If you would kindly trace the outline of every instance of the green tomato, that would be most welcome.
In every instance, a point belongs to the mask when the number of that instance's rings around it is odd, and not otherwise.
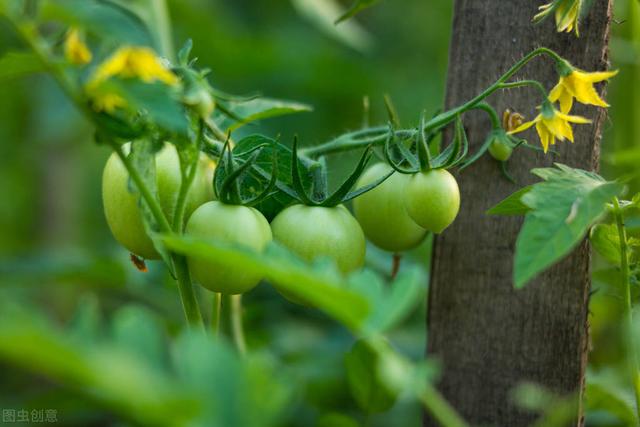
[[[460,205],[460,194],[458,185],[454,177],[447,171],[443,169],[435,169],[425,172],[419,172],[410,177],[404,192],[404,202],[409,216],[419,225],[431,232],[440,233],[454,221],[459,211]]]
[[[310,262],[319,258],[326,257],[335,261],[340,271],[344,273],[348,273],[361,267],[364,263],[366,242],[363,232],[359,224],[344,206],[328,207],[293,205],[283,210],[276,216],[271,225],[274,239],[282,244],[303,259]]]
[[[138,203],[138,195],[133,193],[129,189],[129,175],[124,165],[114,152],[106,163],[103,173],[102,192],[105,216],[109,227],[115,239],[129,251],[143,258],[158,260],[159,256],[145,230],[140,209]],[[159,200],[163,211],[170,223],[172,223],[181,182],[180,164],[176,147],[167,143],[156,155],[156,179]],[[193,184],[188,195],[185,207],[185,220],[199,206],[208,201],[214,199],[212,182],[214,169],[213,163],[203,154]],[[128,145],[123,148],[128,152]]]
[[[496,138],[490,143],[488,150],[491,156],[495,159],[499,161],[507,161],[510,157],[513,151],[512,147],[509,143]]]
[[[259,211],[253,208],[239,205],[228,205],[218,201],[212,201],[200,206],[190,217],[186,227],[186,235],[242,245],[257,251],[263,251],[266,246],[272,239],[272,234],[267,220]],[[246,292],[253,288],[258,284],[262,277],[246,269],[228,266],[222,263],[196,257],[188,257],[188,263],[193,279],[209,290],[226,294],[238,294]]]
[[[387,251],[396,252],[406,251],[419,245],[425,238],[427,231],[414,222],[409,216],[404,205],[403,195],[405,187],[409,179],[409,175],[394,173],[377,187],[358,197],[354,201],[354,214],[361,226],[366,236],[373,244]],[[370,184],[388,173],[392,170],[390,166],[382,163],[378,163],[367,170],[360,178],[355,187],[360,188]]]

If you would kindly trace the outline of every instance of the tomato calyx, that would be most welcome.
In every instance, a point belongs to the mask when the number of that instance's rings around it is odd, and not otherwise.
[[[453,140],[447,147],[434,157],[431,152],[431,144],[438,134],[442,132],[446,125],[441,126],[432,130],[427,130],[424,113],[420,119],[418,130],[412,138],[410,146],[416,146],[416,151],[415,155],[405,144],[406,140],[398,140],[393,124],[390,123],[390,132],[384,146],[384,155],[386,160],[395,171],[405,174],[414,174],[420,172],[426,172],[433,169],[450,169],[462,163],[467,155],[469,144],[460,115],[455,117],[455,127]]]
[[[250,154],[249,158],[239,164],[231,149],[228,138],[223,147],[221,157],[221,167],[216,169],[216,175],[214,179],[216,194],[220,201],[226,204],[232,205],[255,206],[271,196],[277,182],[278,161],[275,149],[272,152],[270,180],[263,190],[254,196],[246,199],[242,193],[240,183],[244,176],[255,164],[260,154],[267,144],[261,144],[251,149],[244,154]],[[222,181],[217,174],[223,173],[226,175]]]
[[[298,140],[295,136],[292,148],[291,165],[293,193],[295,198],[301,203],[308,206],[333,207],[353,199],[366,192],[374,188],[383,182],[393,174],[393,170],[384,176],[367,186],[351,191],[354,186],[364,171],[373,153],[371,145],[367,146],[358,163],[352,172],[340,186],[330,195],[327,194],[327,170],[326,161],[323,157],[310,165],[309,170],[312,176],[311,195],[307,192],[304,186],[299,164],[298,151]]]

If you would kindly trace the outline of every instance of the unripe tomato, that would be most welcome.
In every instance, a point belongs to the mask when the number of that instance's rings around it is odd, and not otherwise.
[[[498,138],[495,138],[489,146],[488,150],[491,156],[495,159],[499,161],[507,161],[510,157],[513,151],[512,147],[509,143]]]
[[[138,203],[138,195],[129,191],[129,175],[125,167],[117,155],[113,153],[108,160],[103,171],[102,192],[105,216],[110,229],[115,239],[129,251],[143,258],[158,260],[159,256],[145,230],[140,209]],[[156,155],[156,178],[158,194],[161,206],[170,223],[172,223],[181,182],[180,165],[176,147],[167,143]],[[185,209],[185,220],[198,206],[214,198],[212,183],[214,167],[212,162],[203,155],[198,168],[194,181],[187,198]],[[126,153],[130,147],[124,146]]]
[[[409,216],[405,208],[403,196],[406,185],[409,179],[409,175],[394,173],[377,187],[358,197],[354,201],[354,214],[361,226],[366,236],[373,244],[387,251],[396,252],[406,251],[420,244],[425,238],[427,231],[415,223]],[[391,171],[391,167],[383,163],[378,163],[369,168],[360,178],[356,185],[357,189],[370,184]]]
[[[405,188],[404,200],[409,216],[419,225],[429,231],[440,233],[454,221],[459,211],[460,205],[460,194],[457,182],[449,172],[443,169],[436,169],[425,172],[420,172],[411,176]]]
[[[267,220],[260,212],[253,208],[239,205],[228,205],[218,201],[212,201],[200,206],[190,217],[186,227],[186,234],[194,237],[215,239],[219,241],[239,244],[261,252],[272,239],[272,233]],[[226,294],[238,294],[246,292],[258,284],[262,277],[247,269],[227,266],[223,263],[219,263],[195,257],[188,257],[188,263],[193,279],[209,290]]]
[[[280,212],[272,222],[271,226],[275,240],[281,243],[304,260],[311,261],[323,257],[333,259],[341,272],[348,273],[361,267],[364,263],[366,242],[362,229],[356,220],[343,205],[331,207],[307,206],[298,204],[289,207]]]

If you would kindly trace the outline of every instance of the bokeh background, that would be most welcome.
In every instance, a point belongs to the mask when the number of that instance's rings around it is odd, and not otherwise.
[[[176,46],[192,37],[199,64],[210,68],[213,86],[235,94],[256,93],[308,103],[314,107],[314,112],[267,121],[244,132],[260,131],[287,140],[297,133],[304,145],[316,144],[363,124],[362,97],[370,96],[372,121],[385,122],[383,94],[390,94],[405,125],[415,124],[421,110],[434,111],[442,105],[448,54],[452,8],[451,0],[403,0],[401,8],[397,2],[386,0],[336,30],[321,13],[333,19],[335,13],[323,0],[169,0]],[[105,317],[122,304],[141,303],[163,316],[174,330],[183,322],[177,293],[161,268],[152,265],[148,274],[139,273],[130,263],[127,252],[115,244],[104,220],[100,193],[101,171],[110,150],[93,142],[92,130],[47,75],[0,82],[0,290],[15,304],[32,304],[60,324],[71,322],[79,306],[99,303],[99,312]],[[246,312],[250,346],[260,349],[268,345],[280,359],[290,362],[304,387],[292,425],[314,426],[324,411],[348,412],[354,404],[344,384],[342,356],[351,344],[346,332],[320,316],[288,303],[263,285],[246,297]],[[617,0],[611,45],[613,67],[621,71],[609,86],[610,119],[603,139],[602,172],[609,177],[637,171],[640,160],[640,8],[635,0]],[[112,425],[111,414],[41,378],[0,363],[0,407],[55,407],[65,414],[66,425]],[[593,341],[591,374],[615,373],[624,355],[618,335],[618,311],[615,293],[595,280],[591,322]],[[424,308],[391,338],[408,354],[419,358],[425,348]],[[369,421],[374,425],[420,426],[420,410],[416,405],[399,403],[394,409]],[[10,27],[0,20],[0,54],[21,47]],[[350,158],[346,154],[333,159],[330,166],[339,177]],[[384,270],[390,261],[386,255],[372,252],[370,263]],[[609,416],[595,414],[587,420],[593,425],[617,425]],[[413,257],[427,265],[429,248],[427,244]],[[640,190],[640,181],[634,179],[630,189]]]

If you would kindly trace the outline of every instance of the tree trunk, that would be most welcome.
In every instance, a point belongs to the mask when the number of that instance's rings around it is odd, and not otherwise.
[[[601,129],[606,112],[602,109],[577,105],[572,112],[593,119],[593,124],[575,126],[575,145],[567,142],[556,144],[557,154],[544,154],[525,149],[516,150],[508,166],[518,185],[512,184],[501,175],[497,162],[487,156],[458,175],[462,203],[459,218],[437,240],[434,251],[432,283],[429,294],[428,335],[428,354],[442,359],[444,373],[438,388],[472,425],[515,426],[529,425],[536,415],[518,409],[511,402],[510,391],[522,381],[534,382],[562,394],[582,391],[588,348],[588,298],[590,286],[590,253],[588,243],[584,242],[569,256],[521,290],[513,290],[512,269],[515,241],[523,218],[487,216],[485,211],[519,188],[536,181],[529,170],[558,162],[589,170],[597,170]],[[542,1],[520,0],[456,0],[450,56],[446,104],[451,107],[471,98],[492,82],[522,56],[539,46],[552,48],[575,65],[589,71],[606,69],[611,0],[595,0],[586,18],[581,21],[580,37],[555,31],[553,17],[538,26],[530,22]],[[499,111],[509,108],[533,118],[541,101],[539,93],[529,89],[515,89],[494,94],[488,101]],[[516,77],[539,79],[549,90],[558,80],[553,60],[538,57]],[[473,150],[479,147],[490,129],[487,117],[475,111],[464,118]],[[540,144],[533,129],[524,134],[532,144]],[[438,425],[431,420],[426,420],[425,425]]]

